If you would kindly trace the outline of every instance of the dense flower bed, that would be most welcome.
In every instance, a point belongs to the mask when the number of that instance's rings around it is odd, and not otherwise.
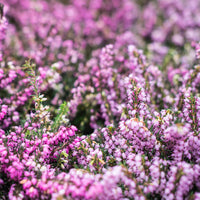
[[[1,0],[4,5],[0,5],[0,189],[0,199],[20,200],[25,199],[44,199],[65,200],[75,199],[124,200],[132,199],[139,200],[155,199],[180,200],[184,199],[195,200],[200,199],[200,45],[200,1],[194,0],[157,0],[151,1],[139,0]]]

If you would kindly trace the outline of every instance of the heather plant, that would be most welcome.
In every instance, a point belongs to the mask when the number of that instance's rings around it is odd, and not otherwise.
[[[177,1],[167,0],[144,1],[119,0],[111,1],[101,0],[63,1],[49,0],[35,1],[3,0],[4,7],[0,3],[0,199],[52,199],[59,200],[63,199],[92,200],[126,200],[131,199],[142,200],[153,199],[180,200],[184,199],[195,200],[200,199],[200,104],[199,25],[199,2],[195,0],[188,1],[184,0]]]

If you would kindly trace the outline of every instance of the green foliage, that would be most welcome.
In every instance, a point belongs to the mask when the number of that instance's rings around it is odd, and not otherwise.
[[[84,103],[86,104],[82,104],[78,105],[77,113],[74,119],[70,121],[72,122],[71,123],[77,127],[81,132],[87,135],[91,134],[93,131],[93,130],[90,126],[90,115],[91,117],[90,108],[90,104],[88,103]]]
[[[58,113],[57,115],[53,121],[54,121],[51,127],[51,128],[53,131],[58,129],[59,126],[64,123],[68,123],[69,120],[65,117],[68,116],[69,109],[69,105],[65,102],[61,104],[59,110],[58,109]]]
[[[30,83],[33,87],[34,91],[36,97],[39,97],[39,92],[38,90],[39,86],[37,80],[38,76],[37,78],[36,71],[36,65],[33,63],[31,63],[31,59],[27,60],[26,59],[24,66],[23,64],[23,69],[28,75],[29,78],[30,76]]]

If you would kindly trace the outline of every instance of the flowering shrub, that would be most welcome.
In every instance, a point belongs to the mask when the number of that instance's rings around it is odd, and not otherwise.
[[[67,1],[45,0],[38,1],[30,0],[2,0],[0,7],[0,199],[48,199],[61,200],[78,199],[121,200],[134,199],[139,200],[156,199],[179,200],[183,199],[196,200],[200,199],[200,44],[200,3],[196,0],[187,1],[157,0],[153,1],[113,0],[72,0]]]

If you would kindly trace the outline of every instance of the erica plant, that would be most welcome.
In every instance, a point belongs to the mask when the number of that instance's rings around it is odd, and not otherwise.
[[[134,200],[184,200],[200,200],[200,66],[199,62],[200,54],[200,26],[199,1],[193,0],[189,1],[183,0],[178,1],[164,0],[147,1],[119,0],[83,0],[79,1],[47,0],[38,1],[30,0],[3,0],[0,5],[0,199],[21,200],[37,199],[42,200]]]

